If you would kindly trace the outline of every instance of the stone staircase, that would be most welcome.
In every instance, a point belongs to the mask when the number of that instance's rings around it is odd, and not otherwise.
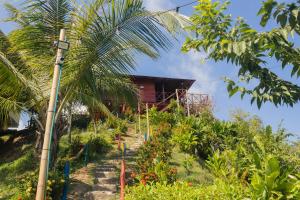
[[[119,163],[117,159],[108,159],[103,162],[103,164],[99,164],[95,169],[95,182],[92,188],[92,191],[88,192],[84,196],[86,200],[109,200],[116,199],[117,197],[117,189],[118,177],[116,172],[117,170],[117,164]]]
[[[95,182],[92,188],[92,191],[87,192],[84,196],[84,199],[89,200],[111,200],[118,199],[118,195],[117,193],[119,186],[119,176],[120,160],[120,156],[113,156],[113,157],[105,159],[102,163],[95,167]],[[131,161],[131,163],[135,155],[137,150],[143,143],[143,138],[141,137],[137,137],[136,139],[135,137],[135,142],[128,147],[126,156],[126,160]]]

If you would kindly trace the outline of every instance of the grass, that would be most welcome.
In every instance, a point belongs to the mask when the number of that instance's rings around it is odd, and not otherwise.
[[[175,147],[172,154],[171,165],[172,167],[176,167],[178,175],[179,180],[193,183],[194,184],[207,184],[212,183],[213,179],[212,175],[210,173],[205,167],[202,161],[198,159],[184,153],[179,152],[179,149]],[[183,166],[187,166],[187,162],[189,162],[188,169],[188,170]]]
[[[2,146],[0,154],[1,159],[0,166],[0,200],[5,200],[9,199],[13,200],[18,199],[24,192],[21,186],[21,181],[27,174],[34,173],[36,174],[38,169],[39,159],[34,151],[34,144],[35,140],[32,135],[28,136],[23,136],[12,138],[14,136],[3,136],[0,138]],[[65,158],[68,152],[69,144],[68,139],[68,135],[63,135],[60,140],[59,147],[58,159]],[[86,144],[90,138],[95,134],[91,131],[82,131],[78,132],[75,131],[72,137],[79,136],[81,143]],[[85,159],[81,157],[71,163],[71,171],[75,171],[85,166],[84,160]],[[104,132],[107,130],[102,130],[98,133],[104,136],[109,141],[109,134]],[[61,163],[62,165],[66,162],[63,159]],[[99,155],[99,158],[95,158],[95,160],[90,161],[95,161],[101,157]]]
[[[11,162],[0,165],[0,199],[18,199],[20,195],[22,192],[19,188],[20,184],[19,182],[21,178],[21,177],[28,173],[34,172],[37,166],[37,162],[33,162],[37,159],[33,159],[36,157],[32,149],[30,149],[23,155],[17,159]]]

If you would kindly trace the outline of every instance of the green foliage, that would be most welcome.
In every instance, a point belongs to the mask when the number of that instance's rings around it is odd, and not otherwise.
[[[27,153],[16,160],[10,163],[6,163],[0,166],[0,177],[6,178],[8,175],[12,176],[17,172],[21,173],[31,169],[35,167],[36,163],[31,161],[33,160],[32,159],[36,157],[35,152],[34,154],[33,150],[29,150],[31,151],[25,152]]]
[[[193,25],[187,29],[196,32],[199,38],[188,38],[183,47],[183,51],[189,51],[193,49],[200,51],[203,50],[208,54],[208,58],[217,61],[227,61],[239,67],[238,76],[241,82],[237,83],[229,79],[225,79],[230,97],[240,91],[241,99],[247,94],[252,97],[251,103],[256,102],[259,109],[263,103],[268,101],[278,105],[285,104],[292,106],[300,100],[300,87],[291,81],[280,78],[277,74],[273,72],[275,67],[269,65],[270,57],[281,63],[283,70],[289,70],[290,75],[299,78],[300,74],[299,59],[300,51],[295,45],[294,37],[288,37],[295,32],[299,35],[299,2],[290,4],[282,3],[278,3],[274,0],[263,1],[263,5],[258,14],[262,16],[261,25],[265,26],[272,16],[279,26],[269,31],[259,32],[250,27],[242,18],[238,18],[235,22],[227,11],[229,0],[222,3],[219,1],[214,2],[210,0],[200,0],[199,5],[195,6],[196,12],[191,18]],[[257,83],[254,87],[245,87]],[[292,66],[287,69],[286,66]]]
[[[195,158],[191,156],[186,155],[186,156],[183,162],[183,166],[185,169],[187,173],[187,175],[190,175],[191,171],[190,169],[192,168],[192,165],[195,160]]]
[[[300,167],[300,161],[298,145],[290,145],[286,140],[289,135],[284,129],[280,128],[274,132],[270,126],[263,126],[261,121],[257,116],[251,117],[247,114],[239,110],[233,113],[231,121],[221,121],[217,119],[208,111],[202,113],[198,116],[173,118],[168,124],[168,118],[162,117],[159,112],[153,109],[152,118],[161,120],[153,120],[154,126],[158,127],[150,142],[147,142],[140,150],[138,160],[138,168],[140,171],[137,177],[141,184],[128,189],[126,198],[131,199],[236,199],[299,199]],[[179,161],[175,162],[170,166],[170,156],[168,147],[172,144],[179,146],[179,150],[192,155],[181,158],[181,164],[187,176],[191,173],[192,165],[194,156],[198,156],[200,163],[203,159],[208,172],[206,173],[213,175],[213,180],[207,177],[198,185],[193,186],[193,191],[189,191],[191,184],[196,183],[182,184],[177,182],[179,178],[177,168],[172,169]],[[175,113],[167,113],[171,116]]]
[[[186,120],[182,121],[175,126],[173,130],[173,135],[172,137],[173,143],[177,144],[183,152],[191,153],[195,152],[195,150],[198,144],[197,140],[198,138],[196,132],[196,130],[192,127],[194,118],[187,118]]]
[[[118,118],[113,117],[115,118],[107,118],[106,122],[105,120],[105,124],[104,126],[109,129],[116,129],[117,132],[122,133],[126,133],[128,129],[127,124],[125,120],[122,120]]]
[[[38,177],[38,170],[34,172],[25,174],[26,175],[22,176],[18,185],[23,194],[19,196],[25,200],[30,200],[35,198],[37,185]],[[59,199],[61,196],[63,188],[64,182],[65,182],[62,174],[60,173],[54,172],[50,172],[49,175],[47,187],[47,199],[51,200],[52,199]]]
[[[89,140],[87,144],[88,146],[89,157],[91,158],[95,157],[99,155],[103,155],[103,154],[108,152],[112,149],[112,145],[105,139],[99,136],[92,136]]]
[[[120,101],[132,104],[137,101],[136,89],[127,76],[128,72],[134,68],[136,52],[152,58],[157,58],[162,50],[168,50],[171,45],[171,39],[168,33],[175,32],[182,28],[184,18],[175,13],[161,13],[158,17],[144,8],[141,0],[100,1],[96,0],[84,3],[71,0],[53,0],[49,1],[31,0],[26,0],[15,6],[6,2],[5,7],[8,12],[9,16],[6,20],[18,24],[17,28],[10,33],[8,38],[0,31],[0,82],[1,86],[0,93],[0,122],[7,122],[9,111],[17,112],[30,109],[41,115],[43,109],[47,103],[53,72],[51,67],[54,63],[55,49],[51,47],[54,41],[58,40],[60,29],[66,29],[67,38],[72,45],[65,56],[64,71],[60,91],[63,98],[59,103],[57,117],[67,103],[74,102],[88,107],[89,111],[100,111],[105,114],[112,115],[104,104],[108,96],[114,105],[119,105]]]
[[[156,107],[151,107],[153,108],[149,109],[149,121],[151,125],[159,125],[163,123],[167,123],[171,125],[175,124],[174,123],[174,118],[172,113],[164,112],[159,112]]]
[[[69,149],[69,154],[72,156],[76,155],[83,147],[83,143],[82,145],[81,139],[79,135],[76,135],[76,136],[72,138]]]
[[[248,195],[248,190],[240,184],[236,183],[229,185],[219,179],[214,185],[210,186],[192,186],[186,183],[176,182],[173,184],[158,183],[150,185],[145,185],[147,186],[140,185],[133,187],[127,189],[127,193],[125,197],[126,200],[137,200],[135,199],[144,200],[174,200],[172,199],[181,200],[209,200],[213,199],[220,200],[227,200],[236,199],[238,200],[247,199]]]
[[[181,150],[187,153],[193,153],[197,151],[200,157],[206,158],[213,153],[216,149],[224,149],[226,145],[230,145],[230,143],[235,143],[234,138],[236,134],[236,128],[235,124],[228,122],[223,122],[218,120],[214,118],[210,111],[207,111],[202,113],[197,117],[192,116],[178,121],[176,125],[173,130],[173,139],[172,139],[175,144],[178,144]]]
[[[172,152],[173,146],[170,141],[171,131],[169,125],[163,122],[159,125],[157,130],[155,132],[151,137],[149,141],[145,142],[145,143],[138,151],[137,166],[138,164],[137,171],[140,176],[140,181],[145,184],[150,182],[154,182],[158,181],[160,182],[164,181],[169,182],[173,182],[176,178],[176,171],[169,166],[169,164]]]

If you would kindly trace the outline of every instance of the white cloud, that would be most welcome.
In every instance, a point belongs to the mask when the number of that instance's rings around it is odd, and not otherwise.
[[[190,91],[200,93],[207,93],[211,95],[214,95],[216,91],[219,80],[213,77],[213,67],[208,64],[208,63],[201,61],[205,58],[205,54],[198,52],[192,52],[192,51],[186,54],[176,55],[178,54],[173,54],[169,58],[172,64],[168,68],[168,72],[171,76],[185,78],[189,78],[197,80]]]
[[[175,7],[175,3],[174,5],[171,0],[144,0],[144,5],[146,8],[147,9],[151,11],[159,11],[169,9]]]

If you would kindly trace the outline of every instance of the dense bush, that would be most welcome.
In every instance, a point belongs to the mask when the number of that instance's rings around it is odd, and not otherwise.
[[[29,173],[28,173],[23,176],[20,180],[18,185],[20,189],[20,191],[23,191],[23,194],[21,195],[20,196],[22,200],[31,200],[35,198],[37,185],[38,177],[38,171],[35,172]],[[57,200],[55,199],[60,199],[62,193],[64,182],[63,174],[55,172],[50,172],[49,175],[47,186],[47,199],[52,200],[50,199]]]
[[[176,182],[172,184],[159,183],[146,185],[146,186],[142,185],[134,186],[136,187],[127,188],[127,193],[125,197],[126,200],[175,200],[173,199],[180,200],[234,200],[245,200],[249,197],[249,193],[247,189],[238,183],[234,183],[231,185],[229,185],[224,182],[220,180],[216,180],[215,185],[207,186],[193,186],[187,183]]]
[[[138,161],[137,161],[142,173],[139,174],[141,184],[128,189],[127,199],[223,199],[300,199],[300,158],[299,144],[292,145],[287,142],[288,134],[281,128],[274,132],[270,126],[263,126],[261,121],[257,116],[252,117],[240,111],[233,113],[231,121],[222,121],[215,118],[211,112],[207,110],[196,116],[186,117],[172,105],[171,113],[161,113],[153,108],[150,112],[150,119],[151,125],[155,130],[150,142],[147,142],[140,150]],[[186,184],[178,184],[175,170],[170,167],[169,162],[173,145],[177,145],[181,151],[198,157],[200,161],[203,160],[210,173],[214,176],[214,182],[191,187]],[[183,164],[188,174],[190,160],[184,160]],[[174,171],[174,176],[170,176],[169,171]]]
[[[71,156],[74,156],[75,155],[82,149],[83,145],[81,141],[81,140],[80,136],[77,135],[71,139],[70,147],[69,148],[69,152]]]
[[[110,149],[111,151],[112,146],[107,140],[99,136],[92,136],[89,140],[87,144],[88,146],[88,154],[90,158],[95,157],[98,155],[101,155],[108,152]]]
[[[126,132],[128,129],[126,121],[122,120],[118,118],[108,118],[105,122],[105,127],[109,129],[115,129],[118,131],[116,132],[122,133],[126,133]]]
[[[149,120],[151,125],[160,125],[162,123],[167,123],[172,126],[175,122],[174,117],[172,113],[164,112],[159,112],[156,107],[151,107],[153,108],[149,109]]]
[[[143,184],[147,183],[160,181],[159,182],[165,181],[168,182],[173,182],[176,178],[176,171],[169,166],[169,162],[171,157],[173,146],[170,141],[171,134],[171,130],[169,125],[165,123],[161,123],[158,128],[153,134],[150,140],[149,140],[139,149],[138,154],[137,164],[138,166],[137,171],[139,175],[138,178]]]
[[[207,111],[197,117],[193,116],[184,118],[178,121],[177,125],[173,128],[173,142],[179,145],[180,149],[184,152],[188,153],[192,153],[197,152],[198,156],[205,159],[215,151],[218,149],[224,149],[228,146],[236,144],[237,140],[234,138],[237,134],[236,129],[236,124],[230,122],[220,121],[214,118],[211,112]]]

